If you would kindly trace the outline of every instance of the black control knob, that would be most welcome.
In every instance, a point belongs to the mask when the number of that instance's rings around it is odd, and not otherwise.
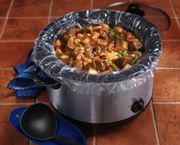
[[[141,8],[140,10],[140,6],[138,4],[134,3],[133,3],[129,5],[127,10],[125,11],[127,12],[138,15],[142,17],[146,14],[145,13]]]
[[[135,112],[144,111],[145,107],[144,109],[144,100],[142,98],[139,100],[135,100],[131,108],[132,112],[137,113]]]

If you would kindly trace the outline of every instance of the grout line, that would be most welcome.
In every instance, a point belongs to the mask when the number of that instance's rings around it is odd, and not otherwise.
[[[176,21],[178,25],[179,30],[180,28],[180,23],[179,23],[177,15],[175,10],[174,5],[172,1],[173,0],[169,0],[170,5],[172,9],[173,13],[175,16]]]
[[[153,104],[165,105],[176,104],[174,105],[179,105],[180,103],[179,101],[166,102],[160,101],[155,101],[157,102],[153,102]]]
[[[6,27],[9,15],[14,2],[14,0],[11,0],[11,2],[9,8],[5,17],[5,20],[0,34],[0,41],[2,37]]]
[[[27,106],[34,104],[36,102],[28,103],[21,103],[15,102],[17,103],[0,103],[0,106],[11,106],[18,105],[16,106],[26,105],[24,106],[28,105]]]
[[[51,19],[56,19],[60,17],[62,16],[57,17],[59,16],[51,16]]]
[[[40,103],[44,104],[50,106],[52,105],[48,102],[37,102]],[[37,104],[36,102],[35,104]]]
[[[48,24],[51,22],[51,18],[53,6],[54,0],[51,0],[49,13],[48,18]]]
[[[91,9],[95,8],[94,7],[94,0],[89,1],[91,2]]]
[[[45,17],[41,16],[30,17],[32,16],[28,17],[10,17],[12,16],[8,17],[8,19],[46,19],[50,17],[48,16],[43,16]]]
[[[156,70],[180,70],[180,68],[176,68],[168,67],[157,67]]]
[[[171,0],[168,0],[171,8],[173,12],[174,16],[175,19],[177,16],[175,11],[174,6]]]
[[[39,98],[38,100],[39,94],[36,99],[35,103],[39,103]]]
[[[93,128],[93,145],[96,145],[96,137],[95,128]]]
[[[180,24],[178,18],[176,18],[176,21],[178,25],[179,31],[180,29]]]
[[[180,41],[180,39],[162,39],[163,43],[165,41],[170,41],[175,42],[173,41],[177,42],[175,41]]]
[[[151,101],[150,106],[152,115],[152,119],[155,133],[157,144],[158,145],[160,145],[160,141],[159,136],[157,125],[155,117],[154,109]]]
[[[9,67],[5,68],[0,68],[0,71],[7,71],[11,70],[12,72],[14,70],[13,67]]]
[[[12,0],[9,7],[6,17],[8,18],[11,10],[14,3],[14,0]]]
[[[13,43],[16,42],[35,42],[35,38],[34,40],[0,40],[0,42],[4,43],[9,42]]]

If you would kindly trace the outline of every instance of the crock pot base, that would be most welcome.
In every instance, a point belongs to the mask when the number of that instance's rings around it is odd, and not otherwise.
[[[133,120],[142,113],[144,112],[149,105],[152,99],[152,96],[151,98],[147,105],[145,106],[144,111],[139,112],[136,114],[128,118],[117,121],[104,123],[95,123],[87,122],[79,120],[77,120],[66,115],[61,112],[50,102],[51,107],[55,110],[57,114],[61,115],[66,118],[77,124],[83,124],[89,126],[87,125],[91,126],[95,126],[100,127],[104,125],[112,125],[110,124],[117,125],[122,125],[128,123]]]

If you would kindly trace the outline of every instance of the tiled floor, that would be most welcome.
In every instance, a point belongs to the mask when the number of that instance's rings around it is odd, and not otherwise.
[[[167,12],[169,14],[171,21],[171,26],[168,32],[162,35],[163,53],[156,71],[154,81],[153,100],[145,112],[130,122],[124,125],[116,124],[101,126],[92,126],[75,122],[82,130],[86,135],[88,139],[88,145],[180,145],[180,67],[180,0],[134,0],[137,2],[144,2],[156,5]],[[57,16],[61,16],[70,11],[77,11],[82,9],[103,8],[107,5],[116,2],[120,2],[117,0],[80,0],[76,1],[70,0],[4,0],[0,0],[0,145],[34,145],[32,143],[16,132],[16,130],[10,125],[9,118],[9,112],[14,108],[21,106],[27,106],[36,102],[41,102],[48,103],[48,98],[46,92],[42,92],[37,99],[24,99],[16,98],[14,92],[6,88],[7,83],[15,76],[15,72],[13,71],[13,67],[22,62],[34,44],[34,40],[42,28],[46,26],[50,21],[54,20]],[[123,2],[128,2],[132,0],[123,0]],[[159,19],[159,24],[162,24]]]

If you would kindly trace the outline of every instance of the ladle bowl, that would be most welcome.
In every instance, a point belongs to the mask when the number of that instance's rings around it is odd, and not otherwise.
[[[58,126],[56,117],[52,110],[51,111],[50,107],[44,104],[40,103],[36,104],[35,104],[29,107],[23,114],[20,121],[20,126],[22,130],[25,134],[31,138],[38,140],[47,140],[54,139],[54,140],[62,142],[68,145],[82,145],[81,143],[75,140],[62,136],[56,135],[57,130]]]

